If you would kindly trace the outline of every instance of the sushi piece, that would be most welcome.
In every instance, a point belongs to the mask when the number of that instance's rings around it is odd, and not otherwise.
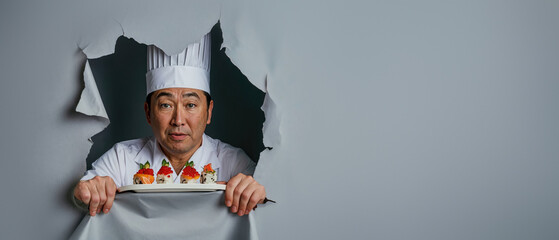
[[[200,175],[196,170],[194,167],[194,163],[192,161],[188,161],[190,162],[187,162],[183,171],[181,175],[180,182],[184,184],[192,184],[197,183],[198,179],[199,179]]]
[[[169,184],[173,182],[172,179],[172,175],[173,171],[169,166],[169,162],[166,161],[166,159],[163,159],[162,166],[158,172],[157,173],[156,182],[159,184]]]
[[[202,184],[215,184],[217,179],[216,171],[212,169],[211,163],[210,163],[206,165],[205,165],[202,172],[201,176],[200,181]]]
[[[133,176],[133,183],[136,184],[151,184],[154,182],[154,178],[153,173],[154,175],[153,169],[150,168],[150,164],[146,161],[145,165],[140,163],[140,168],[138,172]]]

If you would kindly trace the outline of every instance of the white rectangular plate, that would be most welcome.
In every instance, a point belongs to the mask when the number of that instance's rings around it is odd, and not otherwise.
[[[137,184],[133,185],[129,185],[118,188],[120,192],[130,191],[137,192],[181,192],[204,191],[210,191],[225,190],[227,185],[219,184]]]

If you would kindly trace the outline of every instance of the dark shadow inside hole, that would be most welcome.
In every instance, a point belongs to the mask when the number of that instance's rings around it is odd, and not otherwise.
[[[137,43],[135,40],[124,37],[119,37],[116,43],[114,54],[95,59],[90,59],[90,65],[106,110],[111,122],[107,128],[98,134],[92,137],[94,143],[87,158],[87,167],[91,169],[91,164],[116,143],[126,140],[151,136],[152,132],[146,121],[143,108],[145,99],[146,45]],[[212,44],[210,82],[210,89],[214,105],[211,124],[207,126],[206,131],[207,135],[243,149],[253,161],[258,162],[260,152],[265,149],[263,142],[262,128],[264,120],[264,114],[261,109],[265,94],[253,85],[230,60],[220,48],[223,41],[221,29],[219,23],[212,28]]]

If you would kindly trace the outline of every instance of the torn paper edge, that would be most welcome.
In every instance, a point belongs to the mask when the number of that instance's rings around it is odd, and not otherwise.
[[[268,88],[268,77],[266,74],[258,76],[257,72],[265,73],[267,68],[262,61],[258,66],[245,67],[239,62],[244,62],[242,58],[243,54],[234,54],[239,50],[232,47],[236,44],[231,44],[223,33],[223,42],[221,48],[225,48],[225,53],[231,60],[247,78],[252,84],[265,93],[265,97],[261,109],[265,115],[265,119],[262,130],[263,136],[263,143],[266,148],[260,153],[269,151],[273,148],[279,146],[281,142],[280,124],[281,120],[280,114]],[[76,111],[86,115],[100,117],[106,121],[106,127],[110,124],[110,120],[107,114],[88,60],[86,60],[86,65],[84,69],[84,82],[85,86],[77,106]],[[101,48],[96,48],[97,51],[91,51],[90,45],[97,46],[96,44],[92,44],[82,45],[82,51],[88,58],[91,53],[96,58],[114,54],[117,40],[121,36],[134,39],[133,34],[127,34],[123,26],[119,23],[121,32],[99,40],[103,43]],[[222,21],[220,17],[207,31],[216,24]],[[139,43],[149,45],[154,43],[137,42]],[[265,168],[262,164],[258,164],[260,169]],[[226,31],[222,24],[222,33]],[[260,175],[267,171],[258,171]],[[260,69],[260,71],[253,71],[256,69]],[[94,134],[95,135],[104,130],[102,130]]]
[[[121,23],[114,19],[112,22],[117,24],[109,24],[105,25],[105,31],[100,31],[96,32],[95,38],[93,41],[89,41],[85,40],[83,34],[78,40],[78,46],[88,59],[96,59],[105,56],[109,55],[114,54],[117,40],[119,37],[124,35],[124,31],[123,27]]]
[[[90,116],[97,116],[107,120],[107,125],[110,124],[110,121],[101,98],[97,85],[90,67],[89,60],[86,60],[85,66],[83,74],[83,79],[85,87],[82,91],[78,105],[77,103],[76,111],[84,114]]]
[[[265,120],[263,124],[263,130],[262,128],[263,136],[263,142],[265,147],[270,147],[279,146],[281,141],[280,126],[280,115],[277,108],[276,104],[272,98],[270,92],[266,89],[265,93],[265,97],[261,109],[265,116]]]

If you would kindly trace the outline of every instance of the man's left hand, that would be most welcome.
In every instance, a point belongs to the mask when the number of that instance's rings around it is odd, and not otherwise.
[[[231,212],[236,213],[240,216],[246,215],[250,213],[250,211],[256,207],[256,204],[263,203],[266,196],[266,192],[264,186],[260,185],[253,177],[239,173],[239,174],[230,179],[227,185],[225,193],[225,203],[227,207],[230,207]]]

